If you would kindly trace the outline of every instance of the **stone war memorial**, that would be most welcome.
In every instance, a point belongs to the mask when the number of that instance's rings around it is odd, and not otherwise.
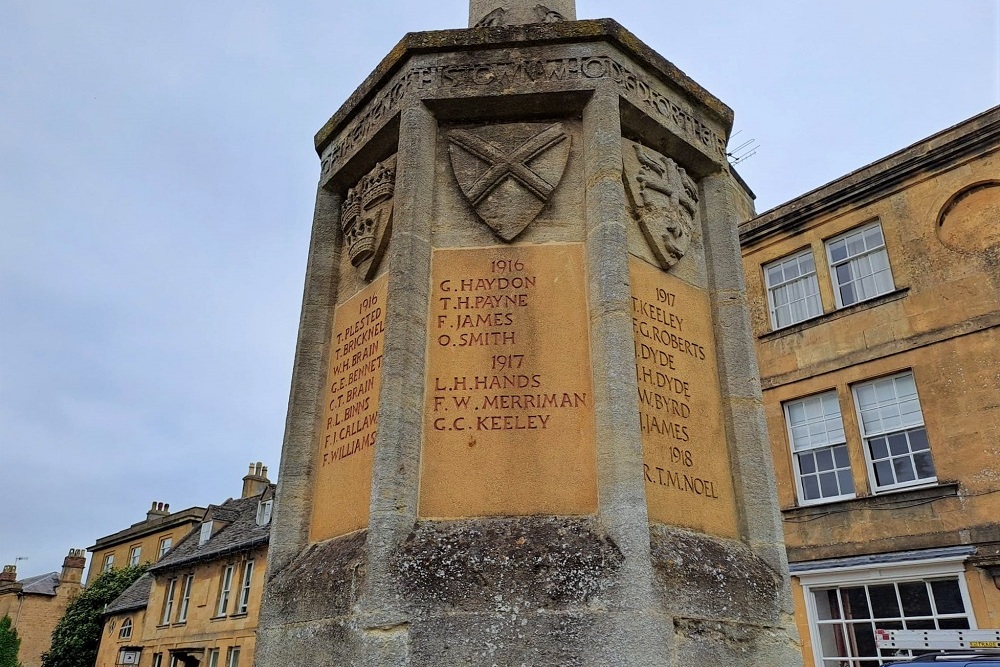
[[[726,151],[733,111],[611,19],[577,21],[574,0],[471,0],[469,28],[407,34],[316,136],[320,174],[255,664],[259,667],[298,665],[428,666],[800,666],[760,390],[746,306],[736,225],[753,215],[752,196],[728,167]]]

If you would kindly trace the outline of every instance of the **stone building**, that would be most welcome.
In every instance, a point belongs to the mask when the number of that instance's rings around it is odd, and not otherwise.
[[[136,523],[125,529],[110,535],[99,538],[88,550],[92,553],[91,562],[86,581],[88,585],[102,572],[118,567],[156,562],[195,527],[199,524],[205,511],[204,507],[192,507],[178,512],[170,513],[168,504],[154,501],[147,512],[145,520]]]
[[[1000,107],[996,107],[754,218],[739,229],[799,628],[806,664],[819,666],[887,664],[874,643],[874,629],[1000,628],[1000,252]]]
[[[85,552],[81,549],[71,549],[64,560],[61,572],[53,572],[17,580],[16,565],[5,566],[0,574],[0,618],[9,615],[21,641],[18,657],[24,667],[40,667],[42,654],[49,650],[52,632],[71,601],[79,594],[85,565]]]
[[[148,667],[248,667],[252,662],[266,561],[274,487],[267,479],[267,468],[259,463],[253,465],[244,480],[242,497],[207,507],[199,518],[197,530],[192,531],[107,608],[96,667],[109,667],[126,664]]]

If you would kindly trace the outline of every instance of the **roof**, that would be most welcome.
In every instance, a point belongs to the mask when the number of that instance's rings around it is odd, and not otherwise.
[[[25,578],[17,582],[22,586],[21,593],[26,594],[32,594],[52,596],[56,596],[56,589],[60,583],[60,572],[51,572],[46,574]]]
[[[168,515],[138,522],[128,528],[97,539],[94,545],[87,548],[88,551],[93,552],[126,542],[130,542],[138,538],[188,523],[199,523],[206,512],[204,507],[192,507]]]
[[[796,575],[821,571],[923,561],[939,561],[943,559],[963,559],[975,553],[976,548],[969,545],[952,546],[931,549],[875,554],[869,554],[840,558],[790,563],[789,570],[791,574]]]
[[[153,582],[153,577],[147,573],[141,576],[131,585],[122,592],[120,596],[107,605],[104,612],[107,615],[145,608],[147,605]]]
[[[739,226],[740,243],[745,246],[765,238],[771,234],[793,229],[807,221],[833,211],[846,204],[864,205],[897,191],[913,178],[951,168],[965,158],[993,149],[1000,144],[1000,106],[997,106],[924,139],[763,213]]]
[[[267,496],[274,485],[270,485],[262,494],[240,499],[231,499],[220,505],[210,505],[205,514],[206,519],[228,522],[220,529],[204,544],[199,544],[200,531],[195,530],[190,533],[158,562],[149,568],[149,572],[154,574],[239,552],[250,550],[258,546],[267,544],[271,525],[258,526],[256,520],[259,503],[262,497]]]

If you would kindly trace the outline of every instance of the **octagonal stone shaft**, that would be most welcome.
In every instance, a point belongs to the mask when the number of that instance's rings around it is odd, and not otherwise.
[[[576,20],[576,11],[575,0],[536,0],[470,0],[469,27],[485,26],[494,27],[568,20]]]

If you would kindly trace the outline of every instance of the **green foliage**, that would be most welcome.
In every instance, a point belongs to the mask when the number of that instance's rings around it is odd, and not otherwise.
[[[96,662],[103,622],[104,607],[115,599],[145,572],[146,566],[142,565],[107,571],[98,576],[69,606],[53,632],[50,650],[42,656],[42,667],[92,667]]]
[[[12,628],[12,621],[9,615],[5,615],[0,621],[0,667],[20,667],[17,655],[21,641],[17,634],[16,629]]]

